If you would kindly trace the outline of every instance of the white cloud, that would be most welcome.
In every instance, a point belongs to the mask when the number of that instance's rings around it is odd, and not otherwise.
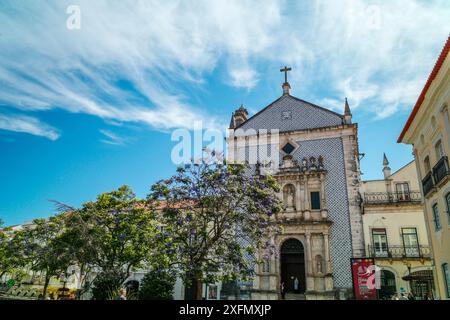
[[[323,98],[317,102],[317,104],[326,108],[331,109],[339,113],[340,111],[341,113],[344,107],[344,100],[341,101],[336,99],[327,98]]]
[[[224,83],[249,90],[257,87],[258,83],[272,75],[279,77],[278,69],[268,76],[267,65],[288,65],[294,67],[289,79],[294,90],[300,89],[302,93],[313,92],[318,85],[327,91],[327,97],[315,92],[316,101],[328,101],[335,110],[347,95],[353,109],[363,108],[383,118],[411,106],[418,95],[448,34],[449,27],[450,5],[448,1],[357,0],[300,2],[276,1],[189,1],[123,1],[119,2],[82,0],[75,2],[81,7],[81,30],[66,30],[66,8],[74,1],[57,1],[34,4],[19,4],[15,1],[3,1],[0,13],[0,85],[0,105],[11,106],[25,111],[46,110],[56,108],[98,116],[111,123],[144,123],[155,129],[166,130],[179,127],[192,128],[195,121],[202,119],[205,127],[222,127],[228,119],[216,119],[197,99],[194,105],[189,99],[191,91],[199,89],[217,68],[224,66],[226,74]]]
[[[352,109],[363,108],[369,112],[373,112],[380,118],[387,117],[400,110],[412,107],[427,79],[450,30],[450,3],[446,1],[367,1],[357,0],[333,1],[316,0],[314,14],[311,19],[314,23],[310,24],[303,37],[314,56],[305,76],[315,79],[309,83],[311,89],[318,81],[325,81],[328,87],[334,90],[336,98],[348,96]]]
[[[250,89],[254,87],[257,84],[258,80],[258,76],[256,72],[252,69],[248,68],[242,68],[237,67],[239,68],[232,68],[229,70],[231,81],[231,85],[235,87],[238,87]]]
[[[116,134],[108,130],[99,130],[101,134],[105,136],[105,138],[100,140],[102,141],[101,142],[108,144],[114,145],[121,146],[125,145],[127,141],[128,140],[124,138],[119,136]]]
[[[59,132],[54,128],[42,122],[36,118],[20,115],[0,115],[0,129],[5,130],[30,134],[44,137],[51,140],[57,140],[60,136]]]

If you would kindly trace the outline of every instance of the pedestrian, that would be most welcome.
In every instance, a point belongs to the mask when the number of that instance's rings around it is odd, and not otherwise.
[[[284,282],[281,282],[280,286],[281,298],[283,300],[285,300],[285,287]]]
[[[299,287],[299,281],[297,277],[296,277],[294,281],[294,290],[297,294],[298,293]]]
[[[119,295],[118,300],[127,300],[126,294],[126,290],[122,288],[121,290],[120,288],[120,297]]]

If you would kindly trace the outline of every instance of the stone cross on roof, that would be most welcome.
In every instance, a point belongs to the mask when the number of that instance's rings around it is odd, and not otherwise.
[[[292,68],[285,66],[284,68],[280,69],[280,72],[284,72],[285,74],[285,81],[282,86],[283,90],[283,94],[285,95],[289,95],[289,91],[290,87],[289,83],[287,81],[287,72],[292,70]]]
[[[287,72],[292,70],[292,68],[285,66],[284,68],[280,69],[280,72],[284,72],[285,74],[285,83],[287,83]]]

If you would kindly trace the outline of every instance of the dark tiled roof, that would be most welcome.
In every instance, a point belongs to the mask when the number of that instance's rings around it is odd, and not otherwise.
[[[250,129],[278,129],[282,132],[326,127],[340,125],[343,123],[343,116],[335,112],[289,95],[283,95],[272,103],[250,118],[245,122],[236,128],[241,128],[245,130]]]

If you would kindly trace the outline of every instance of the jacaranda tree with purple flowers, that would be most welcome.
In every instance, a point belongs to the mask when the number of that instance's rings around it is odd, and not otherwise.
[[[249,280],[254,274],[254,263],[259,263],[257,252],[269,255],[274,253],[270,240],[279,230],[271,217],[281,208],[277,195],[279,188],[274,178],[270,176],[251,175],[248,166],[235,164],[225,164],[213,155],[207,159],[194,162],[178,169],[176,174],[169,179],[160,181],[153,185],[147,201],[159,215],[159,221],[163,224],[166,237],[170,240],[165,252],[176,255],[176,259],[173,263],[186,285],[192,289],[190,298],[201,299],[201,284],[218,281]]]

